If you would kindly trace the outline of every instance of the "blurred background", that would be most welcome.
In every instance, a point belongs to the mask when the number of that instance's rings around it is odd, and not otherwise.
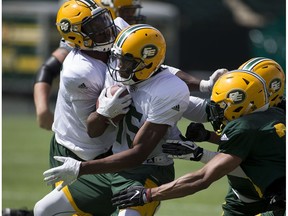
[[[178,67],[185,71],[213,71],[219,68],[235,69],[251,57],[262,56],[271,58],[278,62],[285,71],[286,61],[285,0],[270,1],[270,0],[179,0],[170,0],[154,1],[142,0],[142,12],[147,18],[147,23],[153,25],[161,30],[167,41],[168,46],[167,51],[166,64]],[[2,19],[2,46],[3,93],[18,93],[31,95],[34,75],[44,61],[58,45],[60,37],[55,26],[55,20],[60,1],[27,0],[23,1],[3,0]]]
[[[49,143],[52,132],[40,129],[36,122],[35,111],[33,99],[33,88],[34,76],[42,64],[58,46],[60,38],[55,26],[56,13],[60,5],[57,0],[28,0],[24,1],[2,0],[2,126],[2,203],[3,207],[25,207],[32,208],[34,203],[50,190],[42,182],[42,172],[48,168],[48,155]],[[285,0],[271,1],[267,0],[173,0],[142,0],[142,14],[147,17],[147,23],[157,27],[165,36],[167,43],[167,51],[166,64],[180,68],[201,78],[208,78],[211,73],[219,68],[235,69],[252,57],[260,56],[272,58],[279,63],[286,73],[286,6]],[[219,191],[209,191],[215,196],[211,204],[207,206],[207,195],[201,192],[199,197],[186,199],[187,203],[178,201],[178,206],[187,205],[176,209],[171,205],[166,205],[167,210],[161,215],[189,215],[194,211],[195,215],[216,215],[210,212],[220,212],[222,200],[225,193],[225,185],[218,185]],[[177,176],[191,171],[191,165],[184,165],[177,162],[178,169]],[[54,80],[54,90],[52,97],[51,106],[54,107],[58,86],[58,80]],[[189,202],[198,203],[198,210],[194,206],[192,212]],[[197,96],[208,96],[194,92]],[[178,210],[182,210],[181,214]]]

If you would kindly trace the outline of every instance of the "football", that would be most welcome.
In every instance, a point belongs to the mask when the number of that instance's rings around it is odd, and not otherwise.
[[[106,93],[106,97],[110,98],[113,97],[118,89],[122,87],[119,85],[115,85],[108,87]],[[112,120],[114,124],[116,124],[122,120],[124,118],[125,114],[121,114],[117,116],[112,119],[110,120]],[[121,93],[119,97],[123,97],[129,94],[128,90],[127,89]],[[96,109],[97,109],[99,104],[99,100],[97,99],[96,105]]]
[[[113,97],[116,92],[120,87],[121,89],[121,86],[119,85],[114,85],[112,86],[107,89],[106,96],[109,98]],[[128,90],[126,89],[125,91],[121,93],[120,97],[123,97],[129,94]]]

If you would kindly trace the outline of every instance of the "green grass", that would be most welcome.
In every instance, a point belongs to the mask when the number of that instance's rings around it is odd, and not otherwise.
[[[50,141],[52,133],[41,129],[37,126],[35,117],[27,115],[8,116],[4,115],[2,119],[2,207],[18,208],[25,207],[32,209],[35,203],[50,191],[50,187],[45,185],[42,174],[48,167],[48,157]],[[224,199],[227,183],[225,177],[212,185],[206,190],[193,195],[182,198],[161,202],[163,203],[157,214],[159,216],[189,215],[202,216],[220,215],[221,211],[221,205]],[[177,177],[189,172],[196,170],[202,166],[202,163],[179,160],[175,160],[176,176]],[[189,122],[185,120],[181,120],[179,126],[184,131]],[[201,146],[215,150],[215,146],[203,143]]]

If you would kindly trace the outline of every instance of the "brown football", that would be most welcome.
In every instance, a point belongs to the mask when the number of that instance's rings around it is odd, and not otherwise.
[[[107,88],[106,97],[110,98],[110,97],[114,96],[114,95],[116,92],[121,86],[119,85],[114,85]],[[125,114],[121,114],[117,116],[112,119],[110,120],[112,120],[114,124],[116,124],[122,120],[124,118]],[[119,95],[121,96],[119,97],[123,97],[129,94],[128,90],[127,89]],[[98,108],[99,102],[98,98],[97,100],[96,104],[96,108]]]

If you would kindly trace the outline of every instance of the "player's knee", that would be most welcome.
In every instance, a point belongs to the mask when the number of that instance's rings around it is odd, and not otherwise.
[[[34,216],[43,216],[47,215],[48,216],[47,214],[46,205],[43,204],[45,203],[41,200],[39,201],[35,204],[33,211],[34,212]]]

